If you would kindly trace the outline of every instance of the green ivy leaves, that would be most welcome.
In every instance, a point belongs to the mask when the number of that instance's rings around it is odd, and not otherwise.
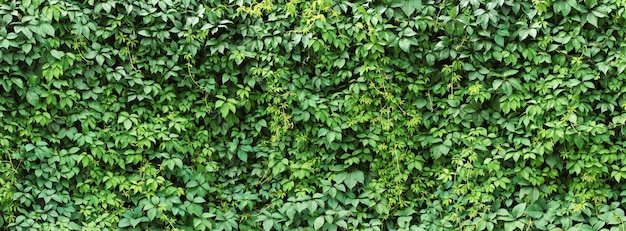
[[[350,173],[346,172],[339,173],[334,177],[334,181],[337,183],[344,183],[349,189],[353,189],[357,184],[358,183],[365,184],[364,180],[365,180],[363,171],[357,170],[357,171],[349,172]]]
[[[0,127],[0,226],[10,229],[81,229],[306,230],[541,230],[562,229],[603,230],[620,229],[625,216],[619,206],[625,194],[620,184],[626,168],[623,163],[624,88],[624,4],[619,1],[461,1],[457,2],[397,1],[215,1],[208,2],[184,1],[87,2],[31,0],[0,4]]]

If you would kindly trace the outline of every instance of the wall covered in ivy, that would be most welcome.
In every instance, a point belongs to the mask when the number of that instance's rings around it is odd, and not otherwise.
[[[626,0],[488,0],[222,0],[207,1],[187,0],[0,0],[0,227],[5,230],[521,230],[625,230],[626,126],[626,39]]]

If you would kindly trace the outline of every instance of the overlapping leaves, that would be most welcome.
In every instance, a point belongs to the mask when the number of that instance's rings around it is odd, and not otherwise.
[[[624,99],[621,83],[624,76],[624,3],[620,1],[530,1],[526,2],[486,1],[267,1],[45,1],[0,2],[0,79],[0,174],[0,225],[9,229],[66,229],[323,230],[557,230],[610,230],[623,228],[623,179],[626,175],[623,152]]]

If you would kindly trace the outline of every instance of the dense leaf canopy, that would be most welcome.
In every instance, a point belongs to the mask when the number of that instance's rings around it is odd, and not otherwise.
[[[489,1],[469,0],[218,0],[208,1],[186,0],[0,0],[0,226],[10,230],[114,230],[118,229],[159,230],[624,230],[626,159],[626,86],[621,84],[626,80],[626,0],[493,0]]]

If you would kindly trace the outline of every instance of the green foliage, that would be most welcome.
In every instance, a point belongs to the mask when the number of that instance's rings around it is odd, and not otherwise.
[[[624,214],[626,166],[625,146],[626,104],[622,82],[626,79],[626,7],[624,0],[548,1],[464,1],[385,0],[381,1],[286,0],[174,1],[169,0],[47,1],[0,1],[0,226],[10,230],[420,230],[625,230]]]

